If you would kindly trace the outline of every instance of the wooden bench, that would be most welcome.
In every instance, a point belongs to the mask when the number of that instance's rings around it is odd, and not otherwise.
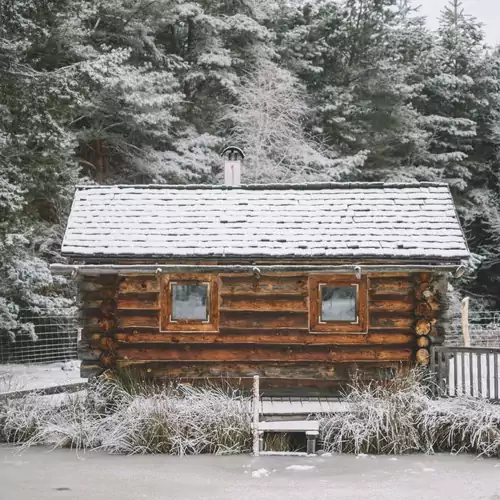
[[[257,424],[259,439],[259,452],[263,450],[263,438],[264,432],[305,432],[307,439],[307,454],[314,454],[316,450],[316,440],[319,434],[319,421],[311,420],[292,420],[290,421],[266,421],[258,422]]]

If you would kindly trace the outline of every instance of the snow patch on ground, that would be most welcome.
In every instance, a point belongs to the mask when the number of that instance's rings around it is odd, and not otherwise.
[[[67,361],[47,364],[31,364],[27,365],[19,364],[8,364],[0,365],[0,393],[6,392],[36,389],[42,389],[55,386],[79,382],[86,382],[86,379],[80,378],[80,361]]]
[[[252,477],[258,478],[262,477],[266,477],[270,475],[270,471],[264,468],[262,468],[254,471],[252,471]]]
[[[291,465],[285,468],[288,470],[298,470],[298,471],[315,469],[315,466],[313,465]]]

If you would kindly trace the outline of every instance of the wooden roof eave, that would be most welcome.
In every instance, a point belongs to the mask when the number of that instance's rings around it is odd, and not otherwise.
[[[462,266],[458,263],[443,263],[420,265],[408,263],[404,264],[370,264],[364,265],[351,264],[329,265],[317,265],[283,264],[263,265],[257,264],[251,265],[231,264],[166,264],[70,264],[51,264],[51,271],[55,274],[92,275],[100,275],[107,274],[115,275],[142,274],[149,275],[153,274],[176,273],[245,273],[270,274],[295,272],[353,274],[406,272],[426,272],[455,273]]]

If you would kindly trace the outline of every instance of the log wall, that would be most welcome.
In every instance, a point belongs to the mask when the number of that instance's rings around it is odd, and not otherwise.
[[[438,322],[441,312],[443,279],[424,273],[416,275],[392,274],[368,276],[368,327],[366,333],[310,333],[309,328],[309,295],[308,276],[289,274],[285,276],[219,275],[219,332],[160,332],[161,300],[161,279],[156,276],[113,276],[81,277],[80,290],[83,327],[79,354],[82,361],[82,376],[92,376],[110,368],[135,367],[155,376],[195,379],[222,377],[232,379],[258,374],[271,386],[305,385],[318,386],[348,382],[355,372],[367,378],[385,377],[399,367],[415,362],[427,364],[429,344],[442,342],[442,331]]]

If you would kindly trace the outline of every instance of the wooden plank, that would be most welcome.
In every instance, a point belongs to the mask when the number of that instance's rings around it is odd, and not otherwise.
[[[253,362],[260,361],[329,362],[336,363],[380,360],[384,361],[410,360],[412,356],[412,349],[408,347],[364,346],[345,346],[333,349],[329,346],[305,346],[291,345],[287,346],[270,344],[262,345],[228,344],[224,345],[212,344],[193,344],[185,345],[170,343],[156,344],[120,344],[117,350],[117,358],[122,359],[142,360],[187,361],[211,361],[215,362],[244,361]]]
[[[260,363],[256,362],[244,363],[233,363],[223,362],[219,363],[201,362],[188,363],[184,362],[148,361],[138,360],[117,360],[117,367],[128,367],[132,369],[137,369],[156,377],[163,377],[193,379],[229,379],[252,378],[257,374],[261,379],[273,379],[273,387],[287,387],[291,380],[314,380],[350,382],[355,373],[361,380],[384,379],[385,370],[399,368],[399,363],[389,362],[366,363],[358,364],[332,365],[331,363],[318,363],[272,362]]]
[[[119,293],[143,293],[160,292],[160,286],[159,281],[157,277],[153,275],[149,276],[130,276],[122,277],[118,286]]]
[[[295,420],[285,421],[282,420],[278,421],[263,421],[259,422],[259,430],[266,432],[319,432],[319,421],[311,420]]]
[[[464,342],[464,347],[470,347],[469,323],[469,297],[465,297],[461,303],[461,323]]]
[[[487,384],[487,393],[486,397],[490,399],[491,399],[492,396],[491,391],[491,357],[490,355],[486,355],[486,370],[487,376],[486,380]]]
[[[470,391],[469,395],[474,397],[474,379],[473,360],[473,355],[471,351],[470,350],[468,354],[469,358],[469,367],[470,387]]]
[[[119,294],[116,303],[118,310],[158,310],[160,307],[159,298],[159,294],[155,292],[151,293],[145,293],[141,294],[137,293],[123,294]]]
[[[453,381],[453,396],[457,396],[458,394],[458,361],[457,357],[460,353],[456,353],[453,357],[454,376]]]
[[[312,345],[316,344],[331,345],[337,345],[350,344],[354,345],[365,344],[404,344],[413,345],[415,341],[415,335],[411,333],[398,333],[370,332],[366,334],[311,334],[304,330],[281,330],[274,332],[268,332],[260,330],[246,330],[221,329],[221,333],[159,332],[153,329],[151,331],[142,333],[128,333],[119,331],[114,335],[118,342],[140,343],[169,342],[186,344],[193,343],[210,343],[229,344],[240,343],[257,344],[278,343]]]
[[[376,313],[370,312],[369,317],[369,328],[380,328],[409,329],[413,327],[415,323],[415,319],[413,315],[414,314],[404,313],[395,314],[391,315],[390,313]]]
[[[415,306],[413,297],[409,296],[402,296],[397,299],[392,298],[380,300],[369,300],[368,307],[370,312],[410,312],[414,310]]]
[[[411,277],[406,278],[402,277],[400,278],[370,278],[368,286],[369,295],[372,297],[379,295],[398,295],[409,296],[414,287],[414,284]]]
[[[97,376],[101,374],[105,371],[104,367],[94,361],[82,361],[80,368],[80,378],[88,378]]]
[[[102,353],[102,350],[92,348],[91,343],[86,341],[79,341],[77,347],[78,359],[86,361],[94,361],[99,359]]]
[[[259,280],[252,274],[239,276],[221,275],[221,294],[242,294],[246,295],[251,294],[256,294],[260,295],[267,294],[281,295],[286,294],[307,294],[308,290],[308,279],[306,275],[280,276],[261,276]]]
[[[221,295],[220,311],[229,310],[258,311],[308,311],[308,300],[306,295],[262,295],[255,294],[255,296],[239,294],[237,295]]]
[[[460,355],[461,359],[461,378],[462,386],[461,395],[465,395],[466,393],[466,387],[465,368],[465,353],[457,353],[457,355]]]
[[[118,319],[119,328],[123,328],[152,327],[159,328],[159,313],[154,311],[153,310],[154,314],[147,315],[141,314],[143,315],[121,315]]]
[[[95,304],[102,300],[115,298],[118,292],[116,286],[110,286],[105,288],[104,287],[97,290],[91,291],[86,291],[79,288],[79,299],[81,303]],[[94,305],[89,307],[98,307]]]
[[[483,397],[482,388],[482,363],[481,354],[477,354],[476,357],[477,361],[478,379],[478,393],[479,397]]]
[[[494,379],[495,397],[494,395],[495,400],[500,401],[500,394],[499,387],[500,383],[499,378],[499,367],[498,365],[499,361],[499,357],[497,352],[494,352]]]
[[[241,328],[264,329],[278,329],[301,328],[308,329],[308,316],[307,312],[301,311],[273,312],[265,311],[261,311],[257,313],[253,312],[227,311],[220,311],[220,328]]]

